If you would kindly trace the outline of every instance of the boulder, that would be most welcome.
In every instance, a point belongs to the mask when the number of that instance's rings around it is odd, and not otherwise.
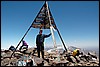
[[[1,55],[2,57],[6,57],[8,55],[4,52],[2,52]]]
[[[75,64],[73,63],[69,63],[68,67],[69,66],[75,66]]]
[[[5,60],[4,58],[2,62],[1,60],[1,66],[5,66],[9,64],[10,60],[9,62],[10,59],[9,58],[5,58]]]
[[[66,59],[70,62],[76,63],[77,62],[76,59],[72,56],[71,56]]]
[[[44,60],[49,63],[49,59],[47,58],[44,59]]]
[[[99,64],[93,64],[93,66],[99,66]]]
[[[77,61],[79,64],[80,60],[79,56],[75,56],[76,61]]]
[[[82,66],[82,64],[78,63],[77,66]]]
[[[23,53],[17,52],[15,52],[14,55],[15,57],[19,57],[23,56]]]
[[[40,64],[44,61],[43,60],[42,58],[34,57],[34,60],[36,64]]]
[[[92,57],[97,59],[96,53],[94,52],[88,52],[88,55],[91,55]]]
[[[50,66],[47,61],[44,60],[44,66]]]
[[[30,55],[32,53],[28,50],[23,53],[26,54]]]

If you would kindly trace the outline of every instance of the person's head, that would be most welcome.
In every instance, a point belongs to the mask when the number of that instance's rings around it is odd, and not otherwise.
[[[39,34],[42,34],[43,30],[41,29],[40,28]]]

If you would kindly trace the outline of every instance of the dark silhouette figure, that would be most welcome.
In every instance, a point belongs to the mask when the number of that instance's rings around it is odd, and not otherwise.
[[[44,58],[44,39],[50,36],[51,34],[51,33],[48,35],[42,34],[43,30],[40,29],[39,33],[36,38],[36,43],[37,47],[38,57],[40,57],[40,50],[42,54],[42,56],[43,60]]]

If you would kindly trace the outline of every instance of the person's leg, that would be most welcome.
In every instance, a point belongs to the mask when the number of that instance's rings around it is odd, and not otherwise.
[[[40,59],[40,45],[38,43],[37,48],[38,56]]]
[[[42,44],[41,49],[42,55],[43,60],[44,58],[44,44]]]
[[[42,58],[44,59],[44,44],[42,44],[41,47]],[[42,61],[42,66],[44,66],[44,61]]]

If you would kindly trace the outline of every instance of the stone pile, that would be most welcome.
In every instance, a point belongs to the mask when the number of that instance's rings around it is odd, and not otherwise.
[[[79,56],[74,56],[76,57],[73,56],[71,51],[67,51],[66,53],[66,51],[61,53],[62,52],[58,53],[55,52],[49,53],[46,51],[44,51],[44,59],[40,58],[42,57],[38,58],[36,48],[31,48],[29,49],[25,52],[16,51],[14,54],[14,56],[12,58],[10,57],[12,53],[12,51],[8,50],[9,51],[5,50],[7,51],[1,51],[1,66],[16,66],[18,61],[19,60],[23,57],[21,56],[25,56],[26,55],[31,57],[31,59],[33,59],[36,64],[36,66],[99,66],[99,58],[97,57],[95,52],[91,52],[85,53],[85,54],[81,52]]]

